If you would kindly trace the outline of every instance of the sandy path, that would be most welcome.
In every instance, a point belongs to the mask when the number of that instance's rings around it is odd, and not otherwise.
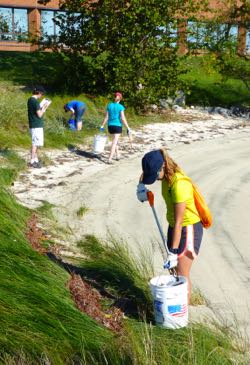
[[[107,236],[109,230],[114,236],[122,237],[137,254],[139,245],[154,253],[154,261],[157,274],[162,271],[162,259],[156,243],[160,241],[158,231],[148,204],[137,202],[135,191],[141,169],[140,161],[144,151],[160,145],[168,145],[171,155],[201,188],[211,208],[214,218],[214,227],[205,232],[200,255],[192,270],[193,284],[198,287],[208,300],[216,315],[223,318],[230,325],[235,326],[234,315],[236,315],[240,329],[250,335],[250,248],[249,241],[250,229],[249,218],[250,196],[250,130],[249,126],[239,130],[237,126],[229,129],[230,133],[220,132],[221,124],[217,129],[209,124],[213,138],[208,139],[210,133],[206,132],[207,140],[178,144],[176,140],[166,142],[164,135],[151,132],[157,127],[148,125],[151,140],[144,149],[140,144],[132,157],[120,161],[109,167],[98,161],[94,163],[83,158],[63,163],[61,169],[54,167],[30,173],[33,179],[25,175],[27,190],[22,192],[19,182],[15,184],[14,190],[18,198],[27,205],[34,206],[41,200],[46,200],[57,205],[55,212],[60,224],[69,227],[75,240],[79,239],[85,234],[93,234],[103,238]],[[167,226],[165,222],[165,208],[160,195],[160,184],[155,184],[152,188],[156,196],[155,205],[165,230]],[[48,189],[41,178],[45,175],[51,178],[52,184],[57,180],[57,184]],[[83,205],[90,209],[81,219],[77,218],[76,212]],[[185,139],[189,142],[194,136],[194,127],[189,133],[189,139],[186,133],[189,127],[176,132],[185,134]],[[158,132],[163,133],[167,126],[158,126]],[[201,125],[196,130],[198,136]],[[65,159],[69,156],[65,152]],[[36,180],[40,173],[40,180]]]

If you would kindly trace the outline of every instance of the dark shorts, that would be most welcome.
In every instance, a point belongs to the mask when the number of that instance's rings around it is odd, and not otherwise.
[[[178,256],[180,257],[184,255],[193,257],[194,258],[198,255],[202,239],[203,233],[203,227],[201,223],[202,222],[197,222],[197,223],[183,227],[182,228],[181,237],[179,246],[178,251]],[[169,248],[172,242],[173,228],[169,226],[168,230],[167,243],[167,244]]]
[[[84,107],[77,109],[75,112],[75,119],[76,123],[80,122],[82,121],[82,117],[83,117],[85,111],[85,107]]]
[[[120,126],[108,126],[108,130],[110,134],[121,134],[122,132],[122,127]]]

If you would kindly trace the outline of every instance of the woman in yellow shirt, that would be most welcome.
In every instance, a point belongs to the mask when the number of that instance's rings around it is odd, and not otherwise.
[[[140,180],[142,184],[152,184],[157,180],[162,181],[162,195],[166,204],[167,212],[166,217],[169,224],[167,239],[167,243],[170,253],[167,260],[167,268],[170,269],[177,266],[177,274],[187,277],[188,283],[188,295],[190,301],[191,291],[190,270],[194,259],[199,253],[203,232],[203,228],[194,201],[192,184],[181,169],[168,154],[164,148],[146,153],[142,160],[142,165],[143,173]]]

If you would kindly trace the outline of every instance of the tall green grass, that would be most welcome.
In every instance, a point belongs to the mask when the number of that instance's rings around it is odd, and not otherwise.
[[[30,363],[38,363],[42,357],[48,357],[53,364],[65,364],[68,359],[73,359],[81,356],[83,348],[87,358],[89,353],[94,358],[104,351],[107,343],[113,336],[109,331],[100,326],[92,319],[77,310],[67,288],[67,282],[70,277],[62,268],[53,263],[46,257],[40,255],[31,248],[27,241],[25,233],[27,229],[26,224],[32,212],[17,203],[9,191],[7,187],[13,177],[6,179],[6,170],[17,162],[15,155],[7,151],[4,156],[6,168],[0,168],[0,177],[4,177],[0,189],[0,247],[1,253],[0,274],[1,278],[0,291],[0,359],[15,358],[21,354],[29,359]]]
[[[109,100],[102,97],[91,97],[83,94],[77,95],[64,95],[49,93],[46,96],[52,100],[52,103],[47,110],[44,117],[45,121],[45,148],[59,148],[66,147],[70,145],[83,144],[91,137],[95,134],[99,133],[99,129],[105,114],[105,109]],[[29,148],[30,144],[30,140],[27,115],[27,101],[31,94],[32,88],[28,92],[27,89],[6,81],[0,81],[0,112],[1,116],[0,125],[0,146],[3,148],[9,148],[22,147]],[[64,112],[63,105],[71,99],[77,99],[86,102],[87,110],[83,119],[83,127],[82,131],[70,131],[67,124],[70,114]],[[134,128],[146,123],[155,122],[167,122],[170,120],[168,115],[142,116],[137,115],[131,107],[126,113],[130,127]]]
[[[148,283],[149,278],[153,276],[153,264],[151,260],[151,256],[141,250],[140,260],[132,254],[125,242],[115,239],[111,234],[108,242],[101,242],[93,236],[87,235],[82,241],[78,242],[78,247],[86,257],[80,264],[87,276],[92,278],[112,292],[119,299],[120,295],[128,300],[130,306],[135,307],[141,315],[146,314],[149,318],[153,319],[152,306],[152,301]]]
[[[9,185],[13,182],[18,175],[18,172],[24,169],[25,169],[25,164],[24,160],[19,157],[15,152],[8,149],[0,149],[0,186]]]
[[[182,364],[189,365],[231,365],[235,363],[240,364],[247,364],[247,359],[240,356],[238,352],[232,345],[231,341],[223,332],[218,329],[214,331],[202,325],[198,325],[192,326],[178,330],[171,330],[165,329],[141,322],[142,323],[136,323],[132,321],[127,324],[128,337],[127,345],[130,349],[133,360],[133,364],[150,365],[178,365]]]
[[[19,87],[14,85],[9,82],[2,82],[0,89],[0,114],[2,115],[0,123],[0,146],[4,148],[11,148],[19,146],[27,148],[30,144],[30,140],[27,115],[27,99],[31,96],[31,92],[24,91]],[[70,116],[63,111],[63,106],[67,101],[71,100],[72,96],[66,96],[46,95],[52,98],[52,103],[45,115],[45,147],[62,147],[74,143],[83,143],[86,137],[97,131],[104,113],[105,104],[103,110],[98,112],[92,100],[87,101],[88,109],[84,119],[84,126],[83,131],[75,133],[68,130],[67,121]],[[82,100],[87,98],[79,94],[78,99]]]

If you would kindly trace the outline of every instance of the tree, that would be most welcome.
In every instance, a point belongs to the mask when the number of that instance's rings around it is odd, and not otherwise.
[[[202,37],[204,41],[203,46],[216,55],[217,64],[223,77],[227,79],[229,78],[241,80],[245,85],[250,93],[250,68],[249,55],[244,53],[237,53],[237,45],[238,41],[237,36],[237,26],[244,26],[246,30],[250,30],[250,0],[241,0],[240,2],[233,0],[224,0],[225,4],[229,10],[222,16],[218,10],[217,13],[217,18],[211,23],[206,25],[206,37]],[[202,32],[202,25],[200,28],[200,32]]]
[[[61,53],[67,69],[67,84],[76,91],[80,89],[88,92],[108,93],[118,89],[123,91],[130,99],[139,104],[157,101],[160,97],[166,97],[169,93],[173,94],[181,85],[178,76],[180,72],[176,41],[176,20],[189,12],[197,11],[197,3],[190,0],[120,0],[116,1],[110,0],[91,1],[81,0],[65,0],[60,9],[66,12],[57,16],[55,21],[61,30],[56,37],[48,37],[46,45]]]
[[[0,14],[0,29],[1,39],[3,40],[8,39],[8,35],[6,38],[6,33],[10,32],[9,25],[7,17]]]
[[[230,53],[226,53],[221,56],[219,60],[220,68],[222,75],[226,78],[237,79],[242,81],[250,93],[250,64],[249,60],[245,57]]]
[[[229,49],[235,52],[237,48],[237,28],[235,24],[225,23],[219,23],[217,20],[203,22],[197,21],[190,24],[188,28],[188,38],[187,43],[190,53],[199,50],[203,50],[214,53],[219,54]]]

